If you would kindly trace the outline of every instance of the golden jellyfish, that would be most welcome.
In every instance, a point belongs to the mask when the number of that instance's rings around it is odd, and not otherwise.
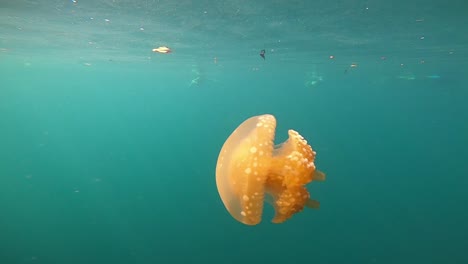
[[[314,163],[316,153],[302,136],[297,132],[293,130],[288,131],[289,138],[281,144],[274,145],[274,141],[276,125],[276,118],[272,115],[266,114],[249,118],[236,128],[225,142],[219,154],[216,169],[216,183],[219,194],[227,210],[233,218],[246,225],[255,225],[261,222],[263,210],[264,201],[271,203],[275,211],[275,215],[272,221],[274,223],[281,223],[287,220],[295,214],[302,211],[304,207],[319,208],[319,201],[310,199],[310,195],[305,185],[315,180],[320,181],[325,180],[325,174],[317,170]]]

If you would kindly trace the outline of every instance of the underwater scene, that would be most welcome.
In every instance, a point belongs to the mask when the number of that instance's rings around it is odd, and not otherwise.
[[[327,0],[0,0],[0,264],[45,264],[262,263],[363,264],[468,263],[468,18],[468,2],[461,0]]]

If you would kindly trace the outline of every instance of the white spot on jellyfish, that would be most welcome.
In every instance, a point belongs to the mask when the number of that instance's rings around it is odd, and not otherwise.
[[[244,201],[248,201],[249,199],[250,198],[246,195],[243,195],[243,199]]]
[[[256,153],[257,149],[255,146],[254,146],[250,148],[250,152],[252,153]]]
[[[246,174],[250,174],[251,172],[251,168],[246,168],[245,171]]]
[[[258,124],[257,122],[257,127],[263,126],[263,123],[259,122]]]
[[[241,213],[241,215],[245,217],[246,215],[247,214],[243,211],[239,212]]]

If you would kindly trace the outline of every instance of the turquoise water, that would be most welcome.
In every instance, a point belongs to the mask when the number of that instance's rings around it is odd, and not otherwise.
[[[468,55],[467,4],[462,1],[246,1],[131,0],[61,1],[10,0],[0,2],[0,264],[33,263],[325,263],[467,263],[468,202],[468,103]],[[215,168],[220,149],[231,132],[246,118],[267,113],[274,114],[278,121],[276,143],[286,140],[288,129],[295,129],[305,137],[317,153],[316,166],[327,174],[327,181],[309,184],[310,195],[321,202],[320,210],[305,210],[281,225],[271,223],[273,208],[266,207],[263,222],[253,227],[240,224],[229,215],[218,195],[215,180]],[[159,46],[169,46],[174,52],[159,55],[150,50]],[[261,49],[266,49],[266,60],[258,56]]]

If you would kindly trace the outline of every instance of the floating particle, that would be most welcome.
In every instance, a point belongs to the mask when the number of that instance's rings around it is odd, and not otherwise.
[[[151,51],[161,53],[165,54],[170,53],[173,51],[168,47],[164,46],[160,46],[162,47],[155,48]]]

